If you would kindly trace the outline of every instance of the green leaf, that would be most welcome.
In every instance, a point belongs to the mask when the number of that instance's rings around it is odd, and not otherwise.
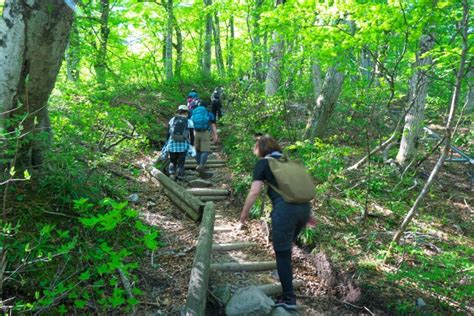
[[[10,169],[9,173],[11,177],[15,177],[14,176],[16,172],[15,168],[13,165]]]
[[[24,173],[24,179],[26,180],[30,180],[31,176],[28,171],[29,170],[25,170]]]
[[[79,276],[80,280],[85,281],[89,279],[90,277],[90,271],[88,270],[84,271],[86,272],[81,273],[80,278]]]
[[[139,302],[136,298],[132,297],[130,298],[128,298],[127,301],[128,304],[134,306],[132,305],[137,305]]]
[[[78,308],[81,309],[85,307],[87,303],[87,301],[79,299],[74,301],[74,305]]]
[[[156,239],[158,235],[157,232],[154,232],[147,234],[144,236],[144,240],[145,246],[151,250],[156,250],[158,246],[158,243]]]

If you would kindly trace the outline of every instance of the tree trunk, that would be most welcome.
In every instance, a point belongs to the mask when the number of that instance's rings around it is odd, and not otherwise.
[[[234,17],[235,16],[231,15],[229,21],[228,31],[227,42],[227,71],[230,76],[233,72],[233,65],[234,55],[233,57],[234,41],[235,36],[234,27]]]
[[[448,118],[446,125],[445,131],[444,146],[441,154],[421,192],[418,196],[414,204],[406,216],[399,229],[393,237],[392,244],[388,252],[386,259],[390,256],[394,244],[398,244],[403,233],[413,218],[415,216],[419,206],[422,202],[427,194],[431,185],[449,153],[451,143],[453,123],[455,116],[456,109],[460,93],[468,51],[468,35],[469,7],[468,0],[463,0],[463,17],[460,26],[459,34],[461,34],[462,42],[461,56],[460,57],[459,68],[456,75],[456,80],[453,91],[450,106]]]
[[[321,68],[319,64],[320,63],[313,59],[311,71],[312,69],[312,81],[313,85],[314,99],[317,100],[322,90],[322,89]]]
[[[434,38],[432,34],[423,35],[420,40],[420,49],[417,55],[417,60],[415,64],[415,71],[410,81],[409,96],[409,104],[412,105],[405,118],[405,123],[402,135],[402,138],[396,160],[401,166],[405,166],[410,158],[414,155],[416,145],[423,124],[425,103],[429,81],[426,68],[432,64],[432,60],[430,56],[424,56],[433,48],[434,42]]]
[[[252,53],[253,65],[254,65],[253,69],[254,77],[257,81],[261,81],[265,78],[264,73],[262,55],[262,47],[260,37],[260,18],[262,3],[263,5],[263,0],[256,0],[255,3],[252,19],[253,23],[253,30],[249,30],[250,34],[253,34],[252,39]]]
[[[361,51],[360,58],[360,71],[364,80],[371,80],[373,77],[373,65],[372,60],[370,54],[367,50],[367,49],[363,48]]]
[[[173,45],[172,39],[173,31],[173,23],[174,25],[173,16],[173,0],[163,0],[163,6],[165,7],[167,14],[166,34],[165,39],[165,59],[164,57],[165,75],[166,81],[171,81],[173,78],[173,57],[172,59]]]
[[[333,66],[328,69],[325,78],[321,92],[317,98],[316,103],[310,114],[304,135],[304,139],[311,139],[317,137],[322,138],[326,132],[329,121],[332,115],[343,85],[344,75]]]
[[[97,54],[96,59],[95,67],[97,81],[100,85],[104,89],[106,81],[107,59],[107,47],[110,31],[108,24],[110,9],[110,5],[109,0],[100,0],[100,15],[101,13],[100,22],[100,37],[99,39],[100,43]]]
[[[206,14],[205,29],[204,48],[203,52],[202,67],[202,73],[205,78],[209,78],[211,75],[211,62],[212,58],[211,54],[212,38],[212,16],[209,10]],[[204,4],[207,11],[212,4],[212,0],[204,0]]]
[[[469,70],[466,75],[467,81],[468,89],[464,106],[464,112],[465,114],[469,114],[473,112],[474,110],[474,79],[473,81],[474,75],[474,66],[472,66]]]
[[[218,11],[216,10],[214,14],[214,18],[213,31],[214,35],[215,55],[218,72],[220,76],[224,76],[224,63],[220,39],[220,24],[219,20]]]
[[[283,57],[284,41],[282,36],[275,32],[273,36],[273,40],[274,42],[271,48],[270,55],[271,55],[267,71],[266,79],[265,84],[265,95],[267,98],[273,96],[277,93],[280,86],[281,80],[281,61]]]
[[[37,134],[41,132],[47,133],[49,140],[50,124],[47,106],[47,102],[56,80],[68,41],[69,34],[74,17],[73,11],[61,0],[47,0],[36,1],[35,5],[31,7],[24,2],[6,0],[3,11],[3,17],[0,21],[0,59],[7,62],[0,63],[0,129],[13,131],[19,127],[18,125],[6,126],[6,121],[16,116],[26,116],[21,124],[23,136],[20,154],[19,164],[25,167],[38,166],[42,163],[43,152],[47,147],[47,142],[41,141]]]
[[[270,58],[267,71],[265,85],[265,97],[268,98],[274,96],[278,91],[280,87],[281,79],[281,64],[284,52],[284,39],[283,35],[274,30],[272,40],[273,38],[273,43],[270,50]],[[276,0],[276,7],[285,3],[285,0]]]
[[[66,52],[65,56],[66,64],[66,70],[68,81],[75,82],[79,80],[79,71],[78,67],[81,59],[80,52],[80,44],[79,33],[76,22],[74,22],[71,31],[69,41]]]
[[[177,22],[176,18],[174,18],[174,25],[176,36],[176,44],[175,46],[176,52],[175,73],[177,77],[177,78],[181,78],[181,69],[183,62],[183,39],[181,31]]]

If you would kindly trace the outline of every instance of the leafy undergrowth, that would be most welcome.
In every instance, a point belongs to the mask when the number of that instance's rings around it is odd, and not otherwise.
[[[401,175],[398,169],[383,163],[382,155],[372,155],[370,162],[351,172],[344,171],[366,152],[363,121],[353,123],[361,129],[344,130],[345,117],[333,125],[338,131],[337,135],[323,141],[318,139],[304,142],[294,141],[294,127],[278,125],[288,117],[299,117],[300,124],[295,130],[304,130],[305,116],[278,102],[267,104],[264,110],[268,115],[261,115],[262,106],[252,100],[252,93],[245,97],[238,95],[234,98],[240,101],[229,107],[223,130],[225,137],[224,148],[228,154],[234,175],[232,184],[236,195],[244,199],[250,185],[252,169],[256,159],[251,153],[254,142],[252,135],[256,132],[268,133],[277,138],[290,156],[303,162],[312,174],[317,183],[317,197],[313,205],[313,211],[318,223],[315,228],[306,228],[299,237],[302,246],[312,252],[325,251],[342,272],[358,282],[363,289],[363,295],[359,305],[392,313],[416,313],[424,311],[434,313],[463,313],[472,312],[474,307],[472,299],[474,270],[472,270],[474,254],[472,211],[471,206],[473,201],[463,164],[447,165],[437,179],[418,214],[405,233],[391,260],[384,262],[391,239],[412,205],[434,163],[435,158],[430,157],[415,170],[411,169]],[[262,206],[263,201],[258,201],[250,214],[256,218],[268,216],[270,205]],[[433,147],[429,144],[423,149],[428,153]],[[244,113],[257,113],[240,119]],[[372,148],[378,143],[373,139]],[[355,116],[354,120],[364,120]]]
[[[53,94],[50,101],[51,123],[54,131],[51,146],[41,171],[31,171],[31,181],[24,183],[12,183],[1,187],[3,208],[1,248],[7,249],[2,260],[0,278],[7,308],[17,313],[75,314],[92,313],[128,313],[133,311],[143,295],[137,271],[143,257],[161,247],[160,230],[145,223],[127,199],[132,192],[139,192],[140,186],[135,180],[141,173],[140,168],[133,164],[131,158],[140,155],[151,146],[163,144],[167,119],[175,112],[176,105],[183,102],[185,93],[181,94],[176,87],[161,87],[158,92],[128,87],[106,92],[79,83],[74,86],[62,85]]]

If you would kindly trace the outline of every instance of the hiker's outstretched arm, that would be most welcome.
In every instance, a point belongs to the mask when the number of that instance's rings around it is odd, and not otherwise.
[[[240,216],[240,224],[244,226],[245,222],[248,218],[249,213],[252,206],[255,202],[257,198],[259,195],[260,191],[263,186],[263,181],[262,181],[257,180],[252,182],[250,190],[248,194]]]

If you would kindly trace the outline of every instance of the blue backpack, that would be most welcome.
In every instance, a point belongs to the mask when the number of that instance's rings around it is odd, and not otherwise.
[[[194,129],[198,131],[204,131],[209,129],[209,114],[207,110],[204,106],[199,106],[193,110],[191,118],[194,124]]]

